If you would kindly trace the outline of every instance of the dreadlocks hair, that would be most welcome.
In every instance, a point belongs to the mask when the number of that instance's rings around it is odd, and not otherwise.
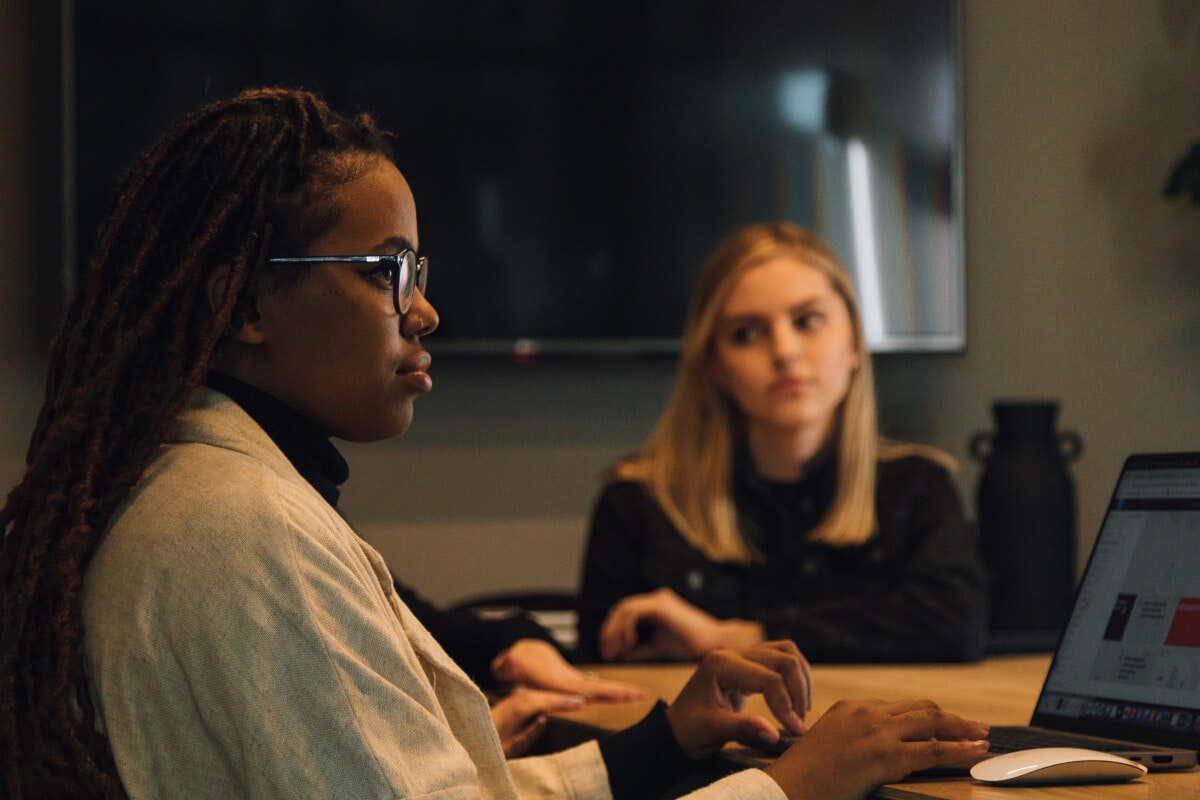
[[[0,795],[11,798],[124,798],[125,794],[106,738],[97,731],[82,645],[81,593],[85,571],[107,526],[167,436],[171,423],[203,380],[224,340],[239,326],[256,289],[279,290],[300,278],[294,268],[274,274],[265,262],[270,255],[301,253],[337,223],[340,210],[331,193],[368,170],[380,158],[394,160],[386,135],[366,114],[352,119],[334,113],[319,97],[305,91],[271,88],[246,91],[231,99],[210,103],[182,117],[130,167],[111,204],[76,297],[51,348],[44,399],[26,457],[26,470],[0,514]],[[229,265],[228,288],[214,309],[205,295],[206,278],[220,265]]]

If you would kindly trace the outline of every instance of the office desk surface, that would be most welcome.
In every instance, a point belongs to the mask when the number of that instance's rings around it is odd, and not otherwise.
[[[898,665],[831,665],[814,667],[814,705],[813,720],[841,698],[867,699],[930,698],[947,710],[994,725],[1028,724],[1050,661],[1050,655],[995,656],[977,664]],[[943,798],[947,800],[1017,800],[1027,798],[1163,800],[1200,800],[1200,768],[1186,771],[1152,773],[1139,780],[1125,784],[1060,787],[1001,787],[982,784],[968,777],[930,780],[911,780],[881,788],[875,796],[892,800],[916,800],[920,798]],[[602,665],[591,668],[603,677],[630,681],[647,687],[657,697],[672,701],[694,669],[691,665]],[[565,719],[610,730],[625,727],[641,719],[653,704],[648,702],[622,704],[593,704],[561,716]],[[729,756],[754,764],[754,751],[731,747]],[[760,698],[754,698],[750,707],[770,716]]]

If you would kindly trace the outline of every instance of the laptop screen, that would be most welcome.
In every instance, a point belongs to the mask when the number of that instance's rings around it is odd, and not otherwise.
[[[1075,599],[1075,603],[1035,711],[1033,724],[1117,738],[1197,749],[1200,745],[1200,453],[1131,456],[1125,463]]]

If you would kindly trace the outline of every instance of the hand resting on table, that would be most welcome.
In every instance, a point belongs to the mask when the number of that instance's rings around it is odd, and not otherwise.
[[[719,619],[685,600],[672,590],[664,587],[651,592],[625,597],[610,610],[598,633],[599,654],[604,661],[695,660],[720,647],[749,647],[764,641],[765,633],[760,622],[737,619]]]

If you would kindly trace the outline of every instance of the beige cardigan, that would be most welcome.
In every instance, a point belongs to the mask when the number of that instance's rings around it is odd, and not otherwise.
[[[266,434],[232,400],[203,388],[108,531],[86,575],[83,599],[85,650],[101,728],[109,738],[123,783],[132,798],[568,798],[610,800],[607,773],[595,742],[549,756],[505,761],[485,698],[396,597],[385,563],[300,476]],[[763,772],[748,769],[698,792],[700,796],[780,799],[780,789]]]

